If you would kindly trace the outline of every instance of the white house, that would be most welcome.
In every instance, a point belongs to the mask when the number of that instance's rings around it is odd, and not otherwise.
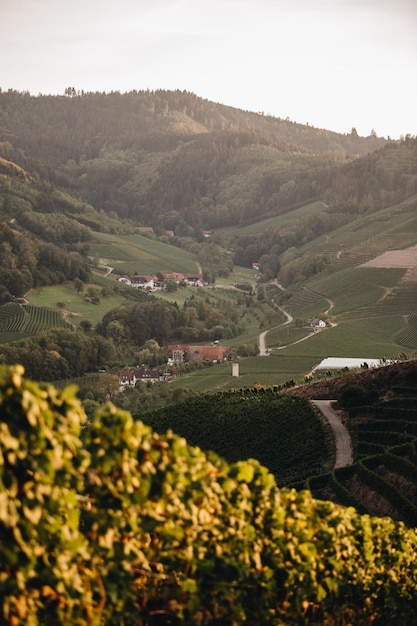
[[[155,286],[155,277],[150,275],[135,275],[130,277],[130,283],[133,287],[153,290]]]
[[[118,281],[136,288],[140,288],[153,290],[155,287],[155,277],[148,275],[136,275],[132,276],[124,276],[119,278]]]

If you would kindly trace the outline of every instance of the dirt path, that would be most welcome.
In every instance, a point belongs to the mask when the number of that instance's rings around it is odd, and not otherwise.
[[[106,273],[103,275],[106,277],[110,274],[111,274],[114,269],[114,268],[108,265],[108,260],[103,258],[99,258],[101,259],[98,259],[98,265],[106,270]]]
[[[336,449],[336,459],[334,468],[344,467],[353,463],[351,438],[347,429],[343,424],[341,420],[340,415],[332,406],[333,400],[312,400],[312,402],[321,412],[328,422],[332,430],[335,439]]]

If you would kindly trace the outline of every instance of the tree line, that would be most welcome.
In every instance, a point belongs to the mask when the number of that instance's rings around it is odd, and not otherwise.
[[[0,227],[0,304],[10,301],[17,297],[21,297],[33,287],[45,285],[57,284],[67,280],[79,279],[88,282],[91,276],[91,272],[89,264],[81,254],[74,250],[67,251],[60,246],[40,240],[35,240],[27,233],[4,222]]]

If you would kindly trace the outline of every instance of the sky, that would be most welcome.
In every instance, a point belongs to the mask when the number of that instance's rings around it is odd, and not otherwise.
[[[380,136],[396,139],[405,134],[417,135],[417,0],[0,0],[0,87],[38,94],[63,95],[67,86],[86,91],[119,91],[167,89],[186,90],[206,99],[245,110],[258,112],[346,134],[354,127],[363,137],[374,131]]]

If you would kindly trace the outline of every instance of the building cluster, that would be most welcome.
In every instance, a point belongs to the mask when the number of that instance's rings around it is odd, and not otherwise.
[[[134,387],[138,381],[147,382],[166,382],[171,380],[172,378],[171,374],[157,370],[159,369],[149,369],[144,368],[140,369],[127,369],[119,371],[119,383],[122,388],[130,387]]]
[[[232,352],[230,347],[214,345],[209,346],[195,345],[169,345],[167,351],[167,362],[168,366],[174,366],[185,362],[194,361],[210,361],[214,363],[218,363],[232,360]],[[138,381],[147,382],[169,382],[172,378],[172,373],[156,369],[136,368],[134,369],[124,369],[119,372],[119,383],[121,388],[134,387]]]
[[[174,272],[161,272],[156,275],[143,275],[135,274],[132,276],[121,276],[118,281],[130,286],[147,290],[152,291],[162,290],[166,288],[167,283],[174,282],[178,284],[183,283],[190,286],[203,287],[204,285],[203,276],[201,273],[191,274],[185,274]]]

